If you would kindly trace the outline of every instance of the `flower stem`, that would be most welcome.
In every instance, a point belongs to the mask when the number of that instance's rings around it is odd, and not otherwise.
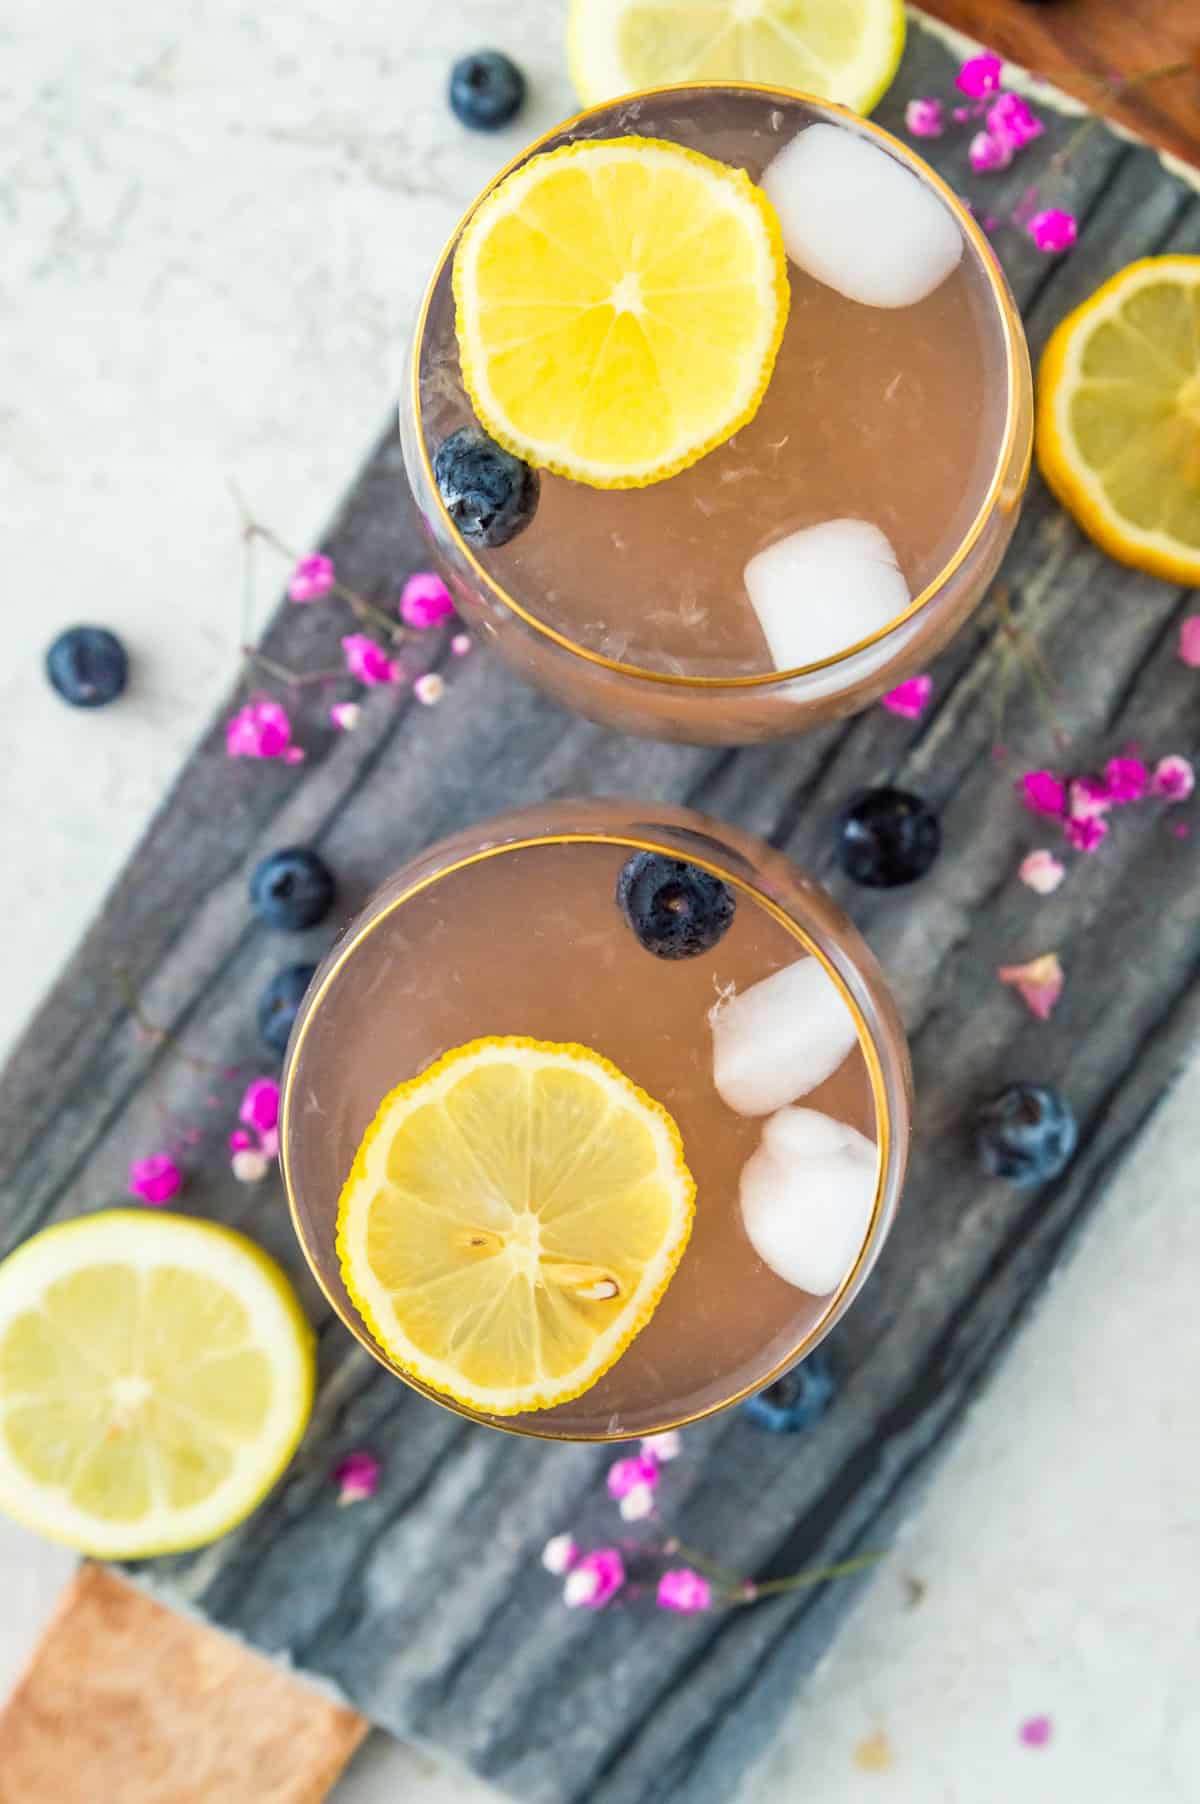
[[[240,647],[246,663],[255,665],[278,681],[292,687],[298,687],[346,678],[347,674],[345,667],[328,667],[312,672],[298,673],[272,659],[250,643]]]
[[[881,1560],[885,1550],[877,1550],[826,1567],[813,1569],[785,1578],[743,1587],[742,1594],[730,1597],[731,1604],[742,1605],[751,1604],[766,1596],[782,1594],[828,1582],[867,1568]]]
[[[367,621],[386,631],[393,640],[398,642],[407,636],[406,631],[392,617],[376,607],[364,597],[335,579],[331,592],[346,603],[360,620]],[[248,538],[256,536],[260,538],[293,564],[299,561],[298,554],[281,540],[273,530],[249,519],[244,529]]]

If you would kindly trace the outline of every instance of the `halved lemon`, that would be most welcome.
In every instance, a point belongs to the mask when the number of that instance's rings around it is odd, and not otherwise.
[[[1118,273],[1059,325],[1045,349],[1038,374],[1036,452],[1044,479],[1088,535],[1115,559],[1185,587],[1200,584],[1200,256],[1170,255],[1139,260]]]
[[[485,197],[463,233],[452,269],[463,380],[482,424],[499,443],[529,462],[597,487],[640,487],[679,472],[729,437],[755,414],[769,381],[788,314],[789,292],[781,228],[770,203],[744,172],[669,142],[634,137],[573,143],[529,160]]]
[[[606,1059],[581,1045],[496,1036],[460,1047],[387,1095],[362,1143],[339,1204],[338,1247],[346,1288],[378,1343],[403,1368],[430,1386],[483,1413],[502,1415],[555,1406],[586,1391],[618,1359],[652,1314],[683,1254],[692,1226],[695,1189],[673,1118]]]
[[[890,85],[903,54],[906,27],[903,0],[572,0],[568,29],[568,58],[572,81],[585,104],[595,104],[644,88],[686,82],[741,81],[794,89],[868,113]]]
[[[117,1209],[84,1217],[39,1233],[0,1264],[0,1508],[37,1532],[100,1558],[136,1558],[203,1545],[231,1529],[256,1507],[287,1465],[309,1419],[314,1383],[313,1336],[285,1276],[268,1256],[232,1230],[182,1216]]]

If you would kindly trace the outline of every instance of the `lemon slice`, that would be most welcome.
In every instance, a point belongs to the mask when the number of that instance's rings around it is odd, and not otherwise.
[[[584,1046],[490,1037],[455,1049],[385,1099],[359,1150],[339,1204],[338,1247],[346,1288],[378,1342],[400,1366],[433,1388],[483,1413],[503,1415],[553,1406],[583,1393],[617,1360],[649,1318],[679,1263],[692,1227],[694,1187],[674,1120],[608,1061]]]
[[[906,44],[903,0],[572,0],[568,26],[568,58],[572,82],[585,104],[596,104],[639,89],[678,83],[733,81],[791,88],[868,113],[891,84]]]
[[[1048,485],[1092,539],[1115,559],[1185,587],[1200,584],[1200,255],[1150,257],[1125,267],[1059,325],[1047,346],[1038,370],[1036,458]]]
[[[137,1558],[207,1544],[239,1522],[260,1502],[289,1461],[309,1418],[314,1382],[313,1337],[284,1275],[266,1255],[230,1229],[180,1216],[118,1210],[88,1216],[39,1233],[0,1264],[0,1508],[38,1533],[100,1558]]]
[[[570,144],[530,160],[486,195],[464,232],[455,256],[453,278],[463,379],[479,418],[497,442],[531,463],[597,487],[640,487],[677,473],[730,436],[755,413],[768,383],[787,318],[789,293],[781,229],[770,203],[744,172],[668,142],[632,137]]]

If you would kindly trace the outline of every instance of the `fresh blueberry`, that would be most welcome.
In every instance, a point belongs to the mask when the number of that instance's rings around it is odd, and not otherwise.
[[[984,1172],[1022,1187],[1032,1187],[1056,1177],[1066,1167],[1077,1143],[1077,1125],[1070,1103],[1053,1087],[1022,1083],[1013,1084],[980,1108],[976,1120],[977,1149]]]
[[[90,626],[76,626],[65,631],[49,646],[45,660],[47,675],[54,689],[69,705],[85,708],[101,707],[117,699],[126,687],[128,676],[128,657],[119,639],[108,629]]]
[[[502,448],[477,426],[466,426],[452,433],[438,448],[433,460],[434,480],[451,519],[466,542],[474,547],[493,548],[509,542],[531,522],[539,502],[540,481],[536,470]]]
[[[743,1407],[748,1418],[758,1426],[776,1433],[793,1433],[808,1427],[824,1414],[835,1394],[836,1385],[827,1355],[819,1348],[789,1372],[746,1401]]]
[[[921,798],[899,789],[884,787],[862,792],[845,808],[837,823],[837,854],[844,872],[857,883],[874,888],[889,888],[909,883],[923,876],[937,859],[941,843],[941,831],[937,816]]]
[[[472,129],[489,131],[501,128],[512,120],[520,110],[525,98],[526,84],[522,72],[509,57],[497,51],[483,50],[463,57],[452,66],[449,87],[449,105],[462,124]]]
[[[286,931],[299,931],[316,924],[328,913],[335,893],[335,882],[329,867],[315,851],[300,847],[279,850],[269,855],[258,864],[250,879],[250,901],[255,912],[267,925]]]
[[[654,852],[642,851],[631,857],[621,869],[615,897],[626,921],[644,949],[663,959],[690,958],[712,949],[729,929],[735,910],[734,892],[717,877],[695,865]]]
[[[284,1053],[302,1001],[316,972],[316,966],[299,964],[284,968],[271,979],[260,995],[257,1014],[260,1033],[265,1044],[278,1053]]]

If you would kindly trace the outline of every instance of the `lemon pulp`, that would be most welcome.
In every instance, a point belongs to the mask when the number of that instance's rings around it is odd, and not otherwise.
[[[532,463],[597,487],[640,487],[679,472],[729,437],[757,411],[771,374],[787,318],[789,292],[780,224],[767,199],[744,172],[669,142],[634,137],[576,142],[531,159],[485,196],[462,235],[452,269],[463,382],[482,423],[499,444]]]
[[[179,1216],[116,1209],[45,1230],[0,1264],[0,1506],[32,1529],[98,1557],[131,1558],[202,1545],[230,1529],[260,1502],[290,1458],[307,1422],[314,1386],[313,1337],[284,1275],[266,1255],[232,1230]]]
[[[338,1248],[346,1288],[378,1343],[400,1366],[431,1387],[481,1412],[502,1415],[553,1406],[583,1393],[615,1362],[649,1318],[681,1259],[691,1229],[695,1190],[674,1120],[605,1059],[586,1047],[498,1036],[459,1047],[386,1097],[360,1148],[339,1203]]]
[[[649,87],[701,81],[742,81],[793,89],[868,112],[890,85],[903,54],[906,26],[902,0],[572,0],[568,28],[568,55],[572,81],[585,104],[594,104]]]
[[[1060,324],[1047,345],[1038,374],[1037,458],[1047,483],[1088,534],[1112,557],[1184,586],[1200,583],[1200,256],[1165,256],[1140,260],[1122,270]]]

